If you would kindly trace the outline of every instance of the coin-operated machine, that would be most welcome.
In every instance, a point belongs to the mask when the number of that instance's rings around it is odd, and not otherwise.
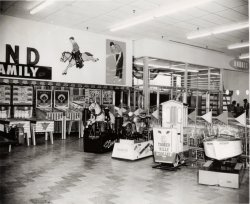
[[[178,101],[171,100],[161,104],[162,106],[162,127],[158,128],[153,128],[154,142],[154,156],[155,162],[160,163],[159,165],[155,166],[155,168],[160,168],[168,166],[163,164],[170,164],[174,167],[178,166],[184,162],[183,152],[187,150],[186,142],[183,133],[183,129],[187,126],[188,114],[188,108],[183,103]]]

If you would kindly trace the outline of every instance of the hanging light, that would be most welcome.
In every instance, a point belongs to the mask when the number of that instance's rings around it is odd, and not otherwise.
[[[249,90],[246,90],[246,95],[249,95]]]
[[[227,94],[225,95],[229,95],[229,90],[227,89],[225,93]]]
[[[236,95],[239,95],[240,93],[240,91],[238,90],[236,90]]]

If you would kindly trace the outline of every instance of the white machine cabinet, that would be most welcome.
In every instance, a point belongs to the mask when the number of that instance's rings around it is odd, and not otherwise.
[[[165,128],[173,128],[177,130],[178,139],[176,138],[178,145],[179,145],[178,150],[179,151],[175,153],[181,152],[186,150],[183,146],[183,128],[187,126],[188,120],[188,108],[183,103],[178,101],[171,100],[161,104],[162,106],[162,127]]]

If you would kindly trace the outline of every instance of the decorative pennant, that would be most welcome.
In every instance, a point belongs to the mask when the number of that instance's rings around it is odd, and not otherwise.
[[[158,109],[156,110],[152,113],[152,117],[153,116],[157,119],[159,119],[159,110]]]
[[[226,124],[228,124],[228,111],[224,111],[223,113],[218,116],[217,115],[217,119]]]
[[[241,124],[245,126],[246,126],[246,112],[244,112],[244,113],[239,116],[240,117],[238,117],[234,119],[236,120]]]
[[[127,111],[125,108],[122,108],[120,109],[123,113]]]
[[[201,117],[205,120],[210,123],[212,123],[212,111],[209,112],[202,116]]]
[[[143,110],[141,108],[137,109],[134,113],[134,115],[139,116],[137,115],[141,115],[140,114]]]
[[[196,110],[195,110],[189,114],[188,117],[189,118],[194,121],[196,120]]]

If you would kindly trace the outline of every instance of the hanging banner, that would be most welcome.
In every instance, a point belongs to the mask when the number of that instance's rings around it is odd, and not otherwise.
[[[52,108],[52,90],[37,90],[36,93],[36,107],[39,108]]]
[[[86,102],[89,103],[92,101],[93,102],[97,102],[95,103],[101,104],[101,90],[97,89],[85,89]]]
[[[13,105],[32,105],[33,103],[33,88],[30,86],[13,86]]]
[[[10,85],[1,85],[0,88],[0,104],[3,105],[9,105],[10,103],[10,99],[11,89]]]
[[[189,118],[193,121],[196,121],[196,110],[195,110],[189,114],[188,117]]]
[[[209,123],[212,123],[212,111],[209,112],[202,116],[201,117]]]
[[[228,111],[224,111],[223,113],[218,116],[217,115],[217,119],[226,124],[228,124]]]
[[[102,104],[105,105],[112,105],[113,103],[113,91],[107,90],[103,90],[102,93]]]
[[[57,108],[65,109],[69,108],[69,91],[55,90],[54,93],[54,107]]]
[[[245,126],[246,126],[246,112],[244,112],[244,113],[239,116],[240,117],[238,117],[234,119],[236,120],[241,124]]]

